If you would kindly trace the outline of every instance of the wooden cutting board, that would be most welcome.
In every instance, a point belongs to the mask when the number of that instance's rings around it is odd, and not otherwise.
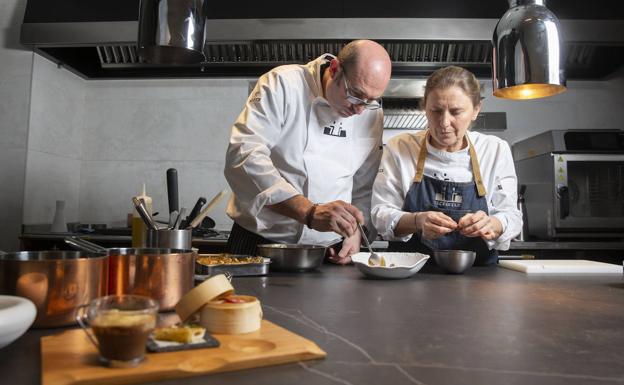
[[[164,353],[148,353],[145,361],[135,368],[109,368],[101,365],[98,360],[98,352],[81,329],[74,329],[55,335],[41,338],[42,370],[42,385],[99,384],[132,384],[258,367],[326,357],[326,353],[318,347],[315,343],[263,319],[260,331],[238,335],[213,335],[221,344],[219,348],[198,349]]]
[[[611,264],[586,260],[499,260],[499,266],[529,274],[623,274],[624,271],[622,265]]]

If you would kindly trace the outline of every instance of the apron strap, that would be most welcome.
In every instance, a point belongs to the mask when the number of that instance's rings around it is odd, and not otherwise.
[[[429,130],[427,130],[418,136],[424,137],[423,138],[420,144],[420,149],[417,163],[416,174],[413,181],[416,182],[421,182],[424,173],[424,169],[425,161],[427,153],[427,143],[429,136]]]
[[[486,195],[486,191],[480,171],[480,168],[476,152],[469,138],[468,133],[466,133],[466,138],[468,143],[471,162],[471,166],[474,180],[476,184],[477,190],[479,197],[483,197]],[[420,149],[417,163],[416,174],[412,182],[421,182],[424,174],[424,169],[427,152],[427,142],[430,135],[427,129],[422,135],[423,139],[420,144]]]
[[[480,167],[476,153],[474,147],[469,138],[467,131],[465,136],[467,140],[469,147],[469,154],[470,154],[472,170],[474,179],[476,184],[477,190],[479,197],[484,197],[486,194],[486,190],[482,178],[480,171]]]

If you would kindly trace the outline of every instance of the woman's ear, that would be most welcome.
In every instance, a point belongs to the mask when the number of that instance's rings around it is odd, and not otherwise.
[[[332,79],[335,79],[338,73],[340,67],[340,63],[338,59],[336,58],[335,58],[331,60],[329,68]]]
[[[479,113],[480,113],[481,107],[481,102],[479,105],[475,106],[473,115],[472,120],[473,122],[476,121],[477,118]]]

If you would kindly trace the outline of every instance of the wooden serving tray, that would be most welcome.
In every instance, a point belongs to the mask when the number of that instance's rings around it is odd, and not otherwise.
[[[238,335],[213,335],[222,344],[217,348],[199,349],[165,353],[147,353],[147,357],[139,366],[132,368],[107,368],[99,362],[97,349],[91,344],[83,330],[75,329],[51,336],[41,338],[42,370],[42,385],[99,384],[132,384],[258,367],[322,358],[327,355],[315,343],[263,319],[260,331]]]

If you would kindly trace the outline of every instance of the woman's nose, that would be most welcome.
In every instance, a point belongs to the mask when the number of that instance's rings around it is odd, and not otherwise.
[[[440,120],[440,124],[442,127],[446,127],[450,126],[450,124],[451,118],[449,113],[447,112],[446,112],[442,114]]]

